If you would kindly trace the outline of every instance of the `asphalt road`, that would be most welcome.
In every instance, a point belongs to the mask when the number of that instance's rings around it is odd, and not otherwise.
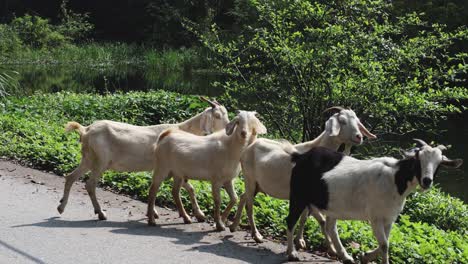
[[[73,186],[67,207],[63,215],[59,215],[56,209],[62,194],[64,178],[59,176],[27,168],[8,161],[0,161],[0,264],[7,263],[158,263],[284,263],[286,258],[284,245],[270,241],[260,244],[254,243],[247,232],[241,231],[234,233],[226,232],[215,232],[212,223],[196,223],[185,225],[176,212],[166,208],[157,208],[162,217],[157,220],[158,227],[147,227],[145,213],[147,204],[130,198],[100,189],[97,194],[102,206],[107,212],[108,221],[97,221],[83,183],[79,182]],[[301,251],[301,258],[308,263],[339,263]]]

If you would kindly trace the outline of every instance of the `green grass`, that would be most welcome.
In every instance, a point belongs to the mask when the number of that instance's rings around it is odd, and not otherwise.
[[[139,92],[101,96],[90,94],[63,93],[39,95],[27,97],[10,97],[1,101],[0,108],[0,155],[20,160],[31,166],[54,172],[61,175],[68,173],[76,167],[80,159],[80,147],[77,133],[65,134],[63,126],[67,121],[74,120],[86,125],[98,119],[110,119],[140,125],[156,124],[163,122],[176,122],[187,118],[207,107],[195,97],[162,91],[145,93]],[[403,214],[392,230],[390,240],[390,254],[392,263],[468,263],[468,243],[466,239],[467,205],[435,188],[431,191],[412,195]],[[288,209],[288,203],[259,194],[255,202],[255,215],[257,224],[263,234],[283,239],[285,232],[285,219]],[[376,246],[370,226],[366,222],[352,221],[339,221],[339,236],[350,252],[356,255]],[[101,183],[114,189],[137,197],[145,201],[150,181],[149,172],[135,173],[124,173],[106,172]],[[201,207],[210,214],[213,206],[209,183],[192,181]],[[307,225],[306,240],[315,248],[320,248],[323,240],[316,222],[309,219]],[[173,205],[170,192],[171,184],[170,179],[161,187],[157,200],[160,205]],[[236,189],[240,195],[244,187],[239,177],[236,181]],[[182,198],[185,205],[190,208],[189,200],[185,192]],[[352,248],[350,242],[359,243],[359,248]],[[224,207],[228,196],[223,193]]]

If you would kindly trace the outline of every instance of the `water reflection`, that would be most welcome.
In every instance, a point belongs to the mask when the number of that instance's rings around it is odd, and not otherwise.
[[[49,93],[47,92],[69,91],[95,93],[110,93],[118,91],[144,91],[161,89],[179,92],[189,94],[203,94],[211,96],[220,95],[222,91],[212,86],[212,82],[221,78],[220,74],[212,71],[204,70],[198,70],[189,68],[173,71],[175,70],[168,71],[164,69],[147,67],[143,65],[129,64],[115,65],[111,67],[103,67],[100,65],[80,65],[78,64],[66,65],[61,64],[44,66],[40,65],[15,65],[8,67],[20,73],[19,81],[21,88],[19,92],[23,95],[30,95],[36,92]]]

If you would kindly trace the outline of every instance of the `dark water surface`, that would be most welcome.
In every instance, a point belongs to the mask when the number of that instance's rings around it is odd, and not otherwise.
[[[119,91],[123,92],[130,91],[146,91],[159,89],[173,91],[186,94],[200,94],[214,96],[221,94],[222,92],[219,88],[215,88],[210,84],[214,81],[221,79],[221,74],[207,70],[198,70],[189,68],[177,70],[168,70],[157,68],[145,67],[144,65],[126,64],[109,66],[72,64],[72,65],[57,64],[58,65],[7,65],[5,66],[19,73],[21,88],[19,92],[22,95],[30,95],[38,92],[45,93],[63,91],[83,92],[105,94]]]
[[[45,66],[15,65],[10,67],[20,73],[20,81],[21,87],[19,93],[23,95],[30,95],[39,92],[45,93],[63,91],[83,92],[104,94],[119,91],[145,91],[159,89],[174,91],[187,94],[200,94],[212,96],[220,95],[223,91],[210,85],[214,81],[221,81],[222,75],[213,72],[200,70],[186,69],[168,71],[148,68],[141,65],[125,65],[109,67],[105,67],[98,65],[91,66],[73,65],[51,65]],[[463,200],[468,204],[468,110],[461,114],[453,115],[439,124],[435,133],[425,133],[421,131],[402,136],[384,136],[376,143],[370,143],[371,147],[368,152],[379,156],[379,146],[388,145],[407,148],[413,143],[412,138],[421,138],[428,142],[434,141],[438,143],[452,146],[444,153],[450,158],[462,158],[465,162],[460,169],[455,170],[441,169],[435,181],[446,192]]]

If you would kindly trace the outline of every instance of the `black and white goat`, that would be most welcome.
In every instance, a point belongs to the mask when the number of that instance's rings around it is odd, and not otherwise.
[[[450,160],[442,154],[442,150],[447,149],[443,146],[432,147],[421,140],[416,140],[421,146],[405,153],[406,158],[402,160],[386,157],[376,158],[368,160],[359,160],[322,147],[314,148],[303,154],[292,154],[292,160],[295,164],[291,175],[290,203],[289,214],[286,219],[288,228],[287,232],[288,240],[287,254],[290,260],[299,260],[293,245],[293,229],[302,212],[308,208],[319,211],[326,216],[326,231],[333,243],[338,255],[344,262],[353,263],[353,259],[346,251],[339,239],[336,227],[336,219],[351,220],[368,220],[371,225],[379,246],[374,250],[365,253],[362,258],[363,263],[375,260],[380,253],[382,257],[382,263],[389,263],[388,253],[390,229],[404,205],[406,197],[419,185],[425,190],[431,187],[434,176],[438,169],[439,165],[456,168],[462,164],[462,159]]]

